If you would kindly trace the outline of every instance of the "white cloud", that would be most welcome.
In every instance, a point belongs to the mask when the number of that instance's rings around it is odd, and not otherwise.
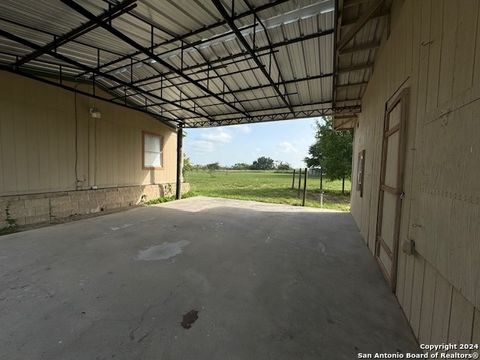
[[[229,143],[232,139],[232,135],[228,132],[223,129],[219,128],[214,128],[216,129],[208,129],[203,132],[200,136],[200,139],[206,141],[214,143]]]
[[[214,152],[218,146],[229,143],[232,139],[232,135],[228,132],[220,128],[213,129],[207,129],[203,131],[197,139],[191,142],[191,148],[194,152],[201,153],[207,153]]]
[[[297,153],[298,151],[298,149],[292,144],[289,142],[285,141],[278,144],[278,145],[280,152],[288,154],[291,153]]]
[[[215,149],[215,144],[212,142],[207,141],[203,140],[195,140],[191,142],[191,148],[194,153],[206,153],[213,152]]]
[[[249,134],[252,132],[252,128],[250,125],[246,124],[239,124],[237,125],[232,125],[225,128],[229,130],[229,131],[233,131],[235,133],[244,135]]]
[[[235,126],[239,133],[244,134],[248,134],[252,132],[252,128],[248,125],[239,125]]]

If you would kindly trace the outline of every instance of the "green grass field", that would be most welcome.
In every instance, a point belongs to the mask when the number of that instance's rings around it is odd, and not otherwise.
[[[247,171],[221,170],[212,172],[201,170],[193,170],[185,173],[185,181],[190,182],[192,195],[198,195],[236,199],[295,205],[301,205],[302,195],[298,196],[298,175],[295,184],[295,190],[291,189],[292,173],[278,173],[271,171]],[[349,191],[350,187],[350,180],[345,181],[346,196],[341,194],[341,180],[331,181],[325,178],[323,182],[324,194],[323,208],[349,211],[350,207]],[[307,180],[307,197],[306,206],[315,207],[320,207],[320,182],[319,177],[312,177]]]

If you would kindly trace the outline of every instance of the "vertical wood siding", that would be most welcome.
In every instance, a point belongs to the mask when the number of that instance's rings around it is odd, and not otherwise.
[[[109,103],[80,95],[76,97],[77,117],[77,124],[75,120],[75,95],[71,92],[30,79],[6,72],[0,70],[0,195],[7,195],[72,190],[76,189],[75,164],[77,164],[78,189],[88,189],[95,185],[99,188],[145,184],[175,182],[176,164],[176,133],[153,118],[145,114]],[[142,170],[142,131],[148,131],[162,135],[164,140],[164,170]],[[101,119],[91,119],[88,109],[93,106],[97,107],[102,115]],[[86,85],[81,85],[82,90],[89,90]]]
[[[480,265],[480,141],[480,0],[450,0],[394,1],[391,18],[391,32],[380,48],[373,75],[364,95],[359,123],[355,129],[354,154],[366,149],[364,192],[362,199],[353,189],[352,198],[352,213],[368,246],[374,252],[381,150],[381,133],[386,102],[405,87],[410,87],[410,105],[407,128],[407,143],[405,173],[405,199],[402,205],[402,218],[399,241],[415,240],[416,254],[412,256],[399,252],[397,296],[414,332],[421,342],[471,342],[480,336]],[[354,155],[354,170],[357,160]]]

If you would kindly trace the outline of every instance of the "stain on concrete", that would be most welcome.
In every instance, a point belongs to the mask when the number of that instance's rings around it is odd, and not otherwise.
[[[137,260],[148,261],[161,260],[165,260],[173,257],[183,252],[183,248],[191,243],[186,240],[181,240],[173,243],[166,242],[160,245],[153,246],[147,249],[139,251],[139,252],[136,258]]]
[[[320,242],[317,245],[318,250],[323,254],[326,255],[326,247],[324,243]]]
[[[192,310],[183,315],[183,319],[181,323],[181,326],[185,329],[190,329],[192,325],[198,318],[198,311],[196,310]]]
[[[111,227],[111,230],[114,231],[115,231],[128,228],[129,227],[133,226],[133,224],[124,224],[118,227]]]

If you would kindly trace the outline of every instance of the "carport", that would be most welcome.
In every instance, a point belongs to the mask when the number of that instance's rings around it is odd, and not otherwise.
[[[359,89],[354,96],[336,98],[335,91],[338,74],[352,74],[365,80],[370,76],[371,64],[355,64],[337,70],[334,54],[335,41],[335,0],[303,1],[276,0],[272,1],[203,1],[159,2],[128,0],[123,1],[109,0],[105,2],[62,0],[37,3],[26,1],[6,2],[2,4],[0,62],[1,69],[34,79],[91,98],[105,101],[148,114],[178,132],[176,194],[180,198],[180,175],[183,129],[324,116],[336,114],[348,119],[360,110]],[[380,23],[376,32],[380,33],[384,24]],[[94,106],[90,113],[98,113]]]
[[[354,131],[351,209],[353,215],[211,199],[187,199],[168,205],[139,209],[1,237],[0,320],[1,350],[9,358],[87,358],[308,358],[349,359],[364,351],[406,352],[417,347],[409,331],[422,343],[478,344],[480,340],[480,234],[479,147],[480,55],[480,2],[471,0],[200,0],[186,1],[2,0],[0,8],[0,231],[12,225],[47,224],[75,216],[125,208],[176,193],[178,200],[189,185],[181,182],[183,129],[326,116],[331,116],[336,130]]]

